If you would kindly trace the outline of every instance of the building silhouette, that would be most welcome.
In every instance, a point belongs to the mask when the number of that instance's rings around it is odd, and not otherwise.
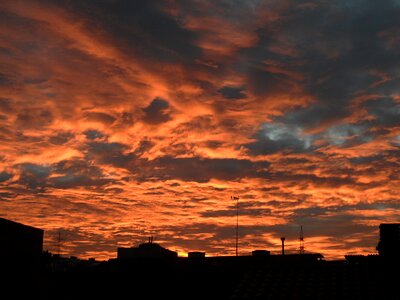
[[[83,260],[73,256],[67,258],[45,252],[50,262],[50,268],[25,268],[26,264],[5,271],[0,264],[0,275],[6,279],[3,294],[13,295],[12,299],[126,299],[142,299],[144,294],[147,299],[342,299],[398,299],[398,272],[400,265],[399,260],[392,259],[385,260],[381,257],[389,258],[398,256],[398,236],[399,224],[380,224],[381,239],[378,246],[380,255],[346,255],[346,260],[326,261],[321,253],[272,254],[267,250],[253,250],[251,255],[233,256],[206,256],[204,251],[189,252],[187,257],[178,257],[177,252],[169,250],[156,243],[150,237],[148,242],[135,247],[117,249],[117,259],[98,262],[93,259]],[[43,230],[6,220],[0,218],[1,247],[2,261],[19,261],[28,262],[41,254],[43,238]]]
[[[380,233],[380,240],[377,247],[376,247],[378,251],[380,256],[384,259],[400,259],[400,223],[384,223],[379,225]]]
[[[268,256],[270,255],[270,251],[266,250],[255,250],[253,251],[252,252],[252,256]]]
[[[8,264],[37,264],[41,259],[43,247],[43,239],[44,231],[40,229],[12,221],[2,218],[0,218],[0,256],[1,260]]]
[[[188,252],[188,258],[194,258],[196,259],[201,258],[205,258],[206,253],[205,252],[195,251],[191,251],[193,252]]]
[[[128,248],[120,247],[117,250],[117,259],[136,259],[140,258],[149,259],[155,258],[160,259],[176,258],[178,256],[177,252],[169,250],[163,247],[158,244],[153,242],[152,238],[149,238],[148,243],[141,244],[137,247],[132,247]]]

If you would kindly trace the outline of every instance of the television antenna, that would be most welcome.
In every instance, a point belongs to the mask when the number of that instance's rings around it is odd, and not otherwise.
[[[64,240],[64,238],[62,238],[61,230],[59,230],[57,236],[57,253],[59,257],[61,254],[61,245]]]

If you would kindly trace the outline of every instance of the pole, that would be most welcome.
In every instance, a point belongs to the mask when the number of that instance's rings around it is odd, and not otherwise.
[[[231,196],[232,201],[233,200],[236,200],[236,229],[235,246],[235,250],[236,256],[238,256],[238,252],[239,236],[239,197],[235,196]]]
[[[239,221],[238,223],[239,217],[239,197],[236,197],[237,203],[237,208],[236,213],[237,211],[236,218],[236,256],[238,256],[238,242],[239,226]]]
[[[57,252],[58,256],[60,256],[61,240],[61,231],[58,231],[58,235],[57,246]]]
[[[300,234],[299,243],[300,241],[299,252],[300,254],[304,254],[304,238],[302,225],[301,224]]]

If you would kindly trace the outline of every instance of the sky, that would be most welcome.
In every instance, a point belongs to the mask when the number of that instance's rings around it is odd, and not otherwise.
[[[154,236],[154,241],[184,256],[190,251],[204,251],[209,255],[235,255],[236,201],[230,197],[239,197],[239,254],[244,255],[260,248],[279,254],[282,235],[286,237],[286,250],[294,253],[298,250],[300,226],[304,228],[305,252],[320,252],[328,259],[342,258],[346,254],[374,254],[379,240],[379,224],[400,221],[400,5],[399,0],[307,1],[283,0],[167,0],[163,1],[93,0],[70,1],[5,0],[0,2],[0,217],[45,229],[44,248],[56,253],[59,244],[63,255],[106,259],[116,257],[116,248],[135,246]]]

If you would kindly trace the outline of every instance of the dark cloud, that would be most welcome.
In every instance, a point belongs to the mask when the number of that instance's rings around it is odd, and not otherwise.
[[[7,75],[0,73],[0,85],[6,85],[10,83],[10,82]]]
[[[224,180],[236,180],[242,178],[250,177],[251,178],[258,177],[265,173],[269,165],[269,162],[254,162],[242,159],[211,159],[195,157],[191,158],[177,158],[166,156],[155,159],[153,162],[148,162],[148,167],[151,167],[147,176],[157,178],[162,180],[173,179],[178,179],[188,181],[207,182],[213,178]],[[144,174],[138,173],[141,177]]]
[[[286,165],[297,164],[301,164],[303,165],[307,163],[312,163],[312,161],[310,159],[304,158],[289,157],[285,157],[285,158],[280,159],[280,162]]]
[[[329,122],[336,119],[338,115],[343,116],[349,112],[346,112],[346,107],[342,107],[338,108],[327,105],[318,104],[314,104],[305,108],[293,110],[286,113],[285,115],[275,118],[274,121],[285,124],[288,124],[294,126],[301,126],[301,128],[307,129],[314,128],[323,122]]]
[[[234,100],[243,99],[247,97],[244,91],[246,90],[242,87],[237,87],[225,86],[218,90],[218,91],[223,97]]]
[[[335,173],[324,174],[318,175],[306,173],[295,172],[287,171],[289,172],[281,171],[272,172],[272,170],[268,173],[263,174],[265,179],[266,178],[273,182],[282,183],[286,182],[292,185],[296,185],[304,189],[315,187],[324,188],[322,187],[333,189],[348,186],[355,190],[368,190],[379,186],[383,183],[380,181],[372,181],[368,183],[358,182],[356,174],[351,173],[355,170],[348,169],[348,170],[339,171]],[[288,194],[283,193],[283,198],[295,198],[302,195],[295,196],[290,193]],[[300,172],[304,172],[303,168]]]
[[[99,164],[108,164],[131,171],[139,181],[154,180],[168,180],[177,179],[186,181],[207,182],[213,178],[224,180],[237,180],[243,178],[262,178],[278,182],[292,182],[298,184],[305,184],[309,186],[315,186],[333,188],[337,188],[343,186],[352,186],[353,188],[368,189],[375,187],[381,183],[375,181],[368,183],[358,182],[357,175],[364,175],[350,169],[337,169],[335,174],[331,172],[320,176],[303,172],[315,170],[315,166],[309,161],[305,160],[294,161],[300,165],[303,174],[298,174],[288,171],[287,172],[275,171],[270,168],[270,163],[266,161],[254,162],[243,159],[216,159],[196,157],[186,158],[181,158],[169,156],[165,156],[150,160],[139,157],[153,144],[145,142],[137,148],[134,152],[130,151],[127,145],[118,143],[96,142],[89,142],[88,147],[87,158],[95,161]],[[301,144],[288,144],[288,146],[297,146]],[[384,166],[378,166],[381,168],[388,168]],[[267,143],[266,148],[271,146]],[[266,150],[271,151],[271,147]],[[299,150],[304,151],[304,147]],[[308,162],[308,166],[303,164]],[[274,149],[277,151],[283,149]]]
[[[24,83],[28,84],[32,84],[34,85],[44,83],[48,81],[48,79],[47,78],[33,77],[31,78],[26,78],[24,79]]]
[[[252,92],[256,95],[264,97],[267,96],[271,96],[275,95],[279,93],[285,93],[293,88],[293,83],[284,75],[280,74],[276,74],[257,68],[253,68],[248,71],[248,85]]]
[[[400,203],[394,200],[382,200],[376,203],[365,203],[361,202],[353,205],[339,205],[341,206],[336,205],[324,207],[313,207],[302,209],[298,209],[294,210],[293,216],[298,217],[304,217],[311,216],[311,217],[332,215],[332,213],[341,213],[345,212],[352,213],[356,213],[356,211],[378,211],[376,212],[382,211],[386,209],[392,209],[396,210],[400,208]],[[372,215],[370,216],[365,216],[366,219],[370,218],[372,219],[377,217]]]
[[[91,142],[87,144],[88,148],[86,155],[88,160],[94,160],[100,164],[108,164],[123,168],[133,168],[132,165],[135,161],[136,155],[128,151],[128,147],[126,145],[119,143],[111,143],[100,141],[98,142]]]
[[[49,141],[51,143],[57,145],[62,145],[74,138],[74,134],[71,132],[65,132],[61,131],[56,134],[57,135],[50,136]]]
[[[347,171],[355,176],[367,177],[379,173],[384,172],[388,182],[396,182],[399,178],[399,174],[398,170],[400,166],[399,156],[400,152],[399,150],[394,149],[392,150],[382,151],[381,153],[369,156],[364,156],[356,157],[349,159],[349,161],[351,168]],[[374,182],[381,184],[382,186],[386,183],[378,180]]]
[[[100,139],[104,137],[103,133],[100,132],[100,131],[93,129],[89,129],[91,130],[86,130],[84,133],[84,134],[87,138],[87,139],[91,140]]]
[[[13,175],[10,173],[3,171],[1,172],[0,173],[0,183],[8,180],[11,178],[12,178]]]
[[[83,160],[63,160],[53,165],[53,168],[54,172],[59,173],[84,174],[82,173],[89,174],[90,174],[94,177],[98,177],[102,175],[102,170],[97,167],[89,164],[87,161]]]
[[[18,181],[18,183],[23,185],[30,189],[34,190],[43,191],[50,187],[55,188],[65,189],[79,187],[99,187],[113,182],[113,180],[106,178],[102,171],[99,167],[95,166],[84,160],[65,160],[51,165],[40,165],[28,163],[17,165],[16,167],[20,169],[20,175]]]
[[[224,143],[220,141],[213,140],[209,140],[204,143],[205,146],[212,149],[216,149],[222,147]]]
[[[351,158],[349,160],[352,164],[359,165],[369,165],[376,162],[380,162],[380,161],[384,160],[384,155],[378,154],[380,155],[367,156],[363,156]]]
[[[143,121],[149,124],[155,125],[167,122],[168,121],[172,119],[168,113],[168,108],[170,107],[168,102],[162,99],[158,98],[155,98],[147,107],[143,109],[144,114]]]
[[[0,192],[0,198],[4,201],[6,199],[13,199],[15,198],[16,194],[9,192]]]
[[[241,217],[242,216],[263,217],[272,215],[271,214],[271,210],[269,209],[256,208],[252,209],[249,208],[245,209],[241,206],[240,213]],[[236,216],[236,210],[237,209],[233,208],[230,210],[212,210],[206,211],[201,213],[201,216],[206,217],[231,217]]]
[[[10,113],[14,112],[13,104],[12,100],[5,98],[0,98],[0,111],[6,114],[10,114]]]
[[[25,109],[18,113],[17,116],[15,123],[17,127],[28,128],[38,128],[47,126],[51,125],[54,119],[53,113],[50,110],[38,108],[33,108],[29,109]]]
[[[203,115],[194,118],[188,122],[183,123],[179,125],[175,128],[173,133],[177,134],[188,133],[197,132],[199,133],[211,131],[216,129],[217,128],[213,121],[213,116],[211,115]]]
[[[47,180],[52,170],[52,166],[41,165],[29,163],[26,163],[15,166],[20,169],[19,183],[25,186],[30,189],[34,190],[36,189],[40,190],[47,186]]]
[[[90,121],[100,122],[106,125],[110,125],[114,123],[116,119],[114,116],[105,113],[99,112],[86,112],[85,115],[86,119]]]
[[[400,104],[396,102],[390,98],[382,98],[384,99],[367,100],[363,105],[366,109],[370,115],[372,115],[375,119],[373,123],[377,125],[388,127],[396,126],[400,126]]]
[[[142,140],[139,144],[138,146],[135,150],[135,155],[139,156],[139,157],[149,151],[154,145],[154,143],[150,141],[146,140]]]
[[[117,121],[119,126],[124,127],[128,127],[133,125],[135,120],[133,113],[127,112],[122,112],[119,117]]]
[[[131,171],[140,181],[153,180],[164,180],[177,179],[187,181],[207,182],[213,178],[227,180],[235,180],[247,177],[253,178],[263,176],[269,166],[269,162],[253,162],[249,160],[241,159],[214,159],[197,157],[189,158],[178,158],[169,156],[165,156],[150,160],[138,157],[153,144],[146,143],[138,148],[135,152],[129,152],[127,146],[118,143],[96,142],[92,142],[88,144],[87,157],[101,164],[108,164]]]
[[[94,3],[91,1],[82,1],[76,2],[64,1],[67,8],[80,15],[84,15],[88,23],[88,29],[96,28],[100,28],[114,39],[115,46],[129,56],[137,54],[143,59],[155,60],[161,63],[180,63],[184,62],[191,63],[202,54],[201,48],[195,45],[197,37],[195,33],[182,27],[178,20],[164,12],[163,1],[154,1],[150,2],[143,0],[136,1],[122,0],[115,1],[102,1]]]
[[[113,180],[105,178],[102,170],[98,167],[90,164],[86,161],[82,160],[65,160],[67,161],[62,161],[53,166],[53,169],[56,174],[63,174],[60,176],[54,176],[49,179],[49,185],[56,188],[65,189],[77,187],[87,187],[102,186],[109,183],[113,182]]]
[[[255,141],[244,145],[253,155],[270,154],[282,151],[286,153],[295,153],[310,152],[316,149],[316,148],[312,143],[314,139],[313,137],[302,133],[302,130],[294,125],[289,126],[279,123],[275,124],[271,123],[266,123],[253,137]]]
[[[360,93],[382,91],[382,85],[374,84],[380,80],[377,74],[382,73],[391,78],[396,78],[400,59],[394,48],[387,47],[384,33],[400,25],[399,17],[400,7],[396,1],[389,1],[383,6],[375,1],[357,1],[353,6],[335,2],[316,3],[308,8],[293,4],[285,12],[286,17],[272,26],[259,30],[259,43],[254,47],[242,50],[243,59],[238,65],[238,71],[247,74],[250,88],[257,95],[264,96],[279,90],[282,94],[299,84],[315,103],[306,108],[295,108],[284,115],[279,121],[295,124],[304,128],[314,128],[322,122],[336,121],[353,113],[349,108],[350,101]],[[278,66],[286,72],[276,74],[276,69],[262,70],[257,62],[273,62],[273,66]],[[390,81],[385,84],[385,94],[396,92],[395,84],[389,89]],[[303,74],[298,78],[291,76],[292,73]]]
[[[61,189],[67,189],[79,187],[87,187],[102,186],[104,185],[112,182],[112,180],[103,178],[93,178],[89,177],[84,174],[66,174],[68,175],[59,176],[51,178],[49,182],[49,186],[50,186]]]

